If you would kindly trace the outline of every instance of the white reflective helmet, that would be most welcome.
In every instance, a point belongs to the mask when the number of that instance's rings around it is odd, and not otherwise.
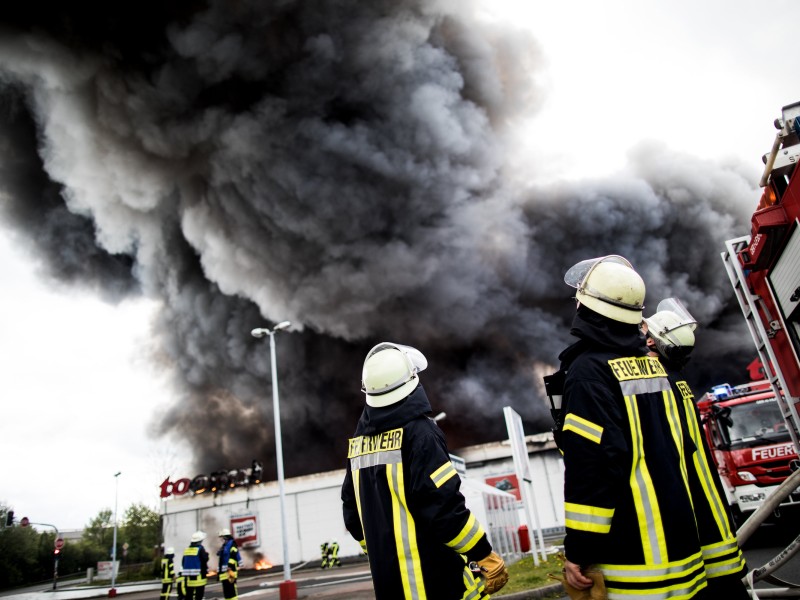
[[[656,342],[660,349],[664,347],[693,347],[695,342],[694,330],[697,326],[697,322],[678,298],[667,298],[658,304],[657,311],[653,316],[643,319],[647,324],[649,334]]]
[[[220,537],[231,536],[231,534],[230,529],[226,528],[222,528],[224,529],[219,530],[218,535]]]
[[[427,366],[427,360],[421,352],[412,347],[388,342],[383,342],[373,347],[366,356],[362,371],[362,391],[365,392],[367,405],[374,407],[384,407],[395,403],[407,397],[418,385],[418,373],[424,370]]]
[[[175,553],[175,549],[172,547],[168,547],[165,551],[165,555],[169,556],[170,555],[174,555]]]
[[[190,541],[193,543],[200,542],[201,542],[205,539],[206,535],[205,532],[201,531],[197,531],[191,535]]]
[[[582,261],[570,268],[564,276],[565,283],[577,289],[576,299],[588,308],[612,320],[629,324],[639,324],[642,320],[642,313],[645,294],[645,285],[642,279],[625,258],[616,254]]]

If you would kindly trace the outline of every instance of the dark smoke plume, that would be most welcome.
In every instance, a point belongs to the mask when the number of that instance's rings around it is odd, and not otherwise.
[[[540,381],[570,340],[568,330],[574,306],[562,275],[577,260],[609,253],[627,255],[647,280],[649,307],[670,294],[681,297],[703,324],[691,381],[699,388],[722,379],[740,380],[753,353],[719,259],[723,240],[742,234],[756,198],[753,172],[701,162],[650,144],[638,149],[627,176],[539,189],[520,189],[508,166],[515,119],[539,106],[539,51],[532,39],[478,20],[471,2],[407,0],[131,2],[121,0],[92,11],[27,2],[0,16],[0,124],[2,217],[42,260],[50,276],[79,285],[90,284],[111,300],[138,293],[160,300],[162,308],[153,329],[153,355],[175,371],[175,403],[157,419],[158,434],[176,434],[192,443],[201,472],[244,466],[262,457],[269,476],[273,449],[268,346],[249,335],[251,328],[291,319],[295,328],[277,339],[287,476],[342,467],[346,444],[361,409],[360,366],[368,348],[386,339],[415,345],[428,355],[430,367],[421,377],[453,447],[505,438],[501,408],[509,404],[523,415],[529,434],[549,428]]]

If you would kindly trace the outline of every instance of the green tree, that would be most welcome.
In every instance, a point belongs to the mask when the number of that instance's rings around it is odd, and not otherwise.
[[[145,562],[153,560],[155,556],[155,550],[161,543],[161,519],[158,513],[142,504],[133,504],[126,511],[123,518],[123,525],[121,529],[122,542],[128,544],[126,562]]]
[[[53,580],[54,572],[54,544],[56,535],[54,531],[39,532],[33,527],[0,527],[0,590]],[[96,566],[97,562],[109,560],[113,542],[113,512],[104,508],[86,525],[81,540],[68,540],[59,555],[58,574],[59,580],[69,575],[84,574],[87,568]],[[117,558],[122,560],[122,544],[128,542],[128,553],[125,563],[156,563],[154,549],[160,545],[161,539],[160,517],[157,512],[142,505],[134,504],[128,508],[119,524],[117,540]],[[5,516],[11,508],[0,500],[0,517],[5,524]],[[139,573],[146,577],[152,576],[153,568],[149,565]]]
[[[33,528],[11,527],[3,527],[0,531],[0,588],[4,589],[23,585],[31,581],[40,581],[45,579],[45,572],[39,560],[38,541],[39,534]],[[5,519],[5,511],[3,511],[3,519]]]
[[[110,509],[102,509],[95,518],[93,518],[85,528],[82,535],[82,540],[99,549],[103,549],[104,556],[113,544],[113,522],[112,518],[113,514]]]

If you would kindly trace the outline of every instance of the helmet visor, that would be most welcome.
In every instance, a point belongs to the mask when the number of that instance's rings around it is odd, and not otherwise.
[[[685,325],[690,325],[693,332],[698,325],[697,321],[686,308],[682,301],[677,298],[671,297],[663,300],[658,304],[656,312],[669,311],[675,314],[678,318],[678,322],[667,331],[669,331]]]
[[[597,264],[605,261],[618,263],[626,266],[632,268],[632,264],[623,257],[616,255],[609,255],[607,256],[583,260],[571,267],[566,273],[564,277],[565,283],[571,287],[575,288],[579,288],[582,283]]]

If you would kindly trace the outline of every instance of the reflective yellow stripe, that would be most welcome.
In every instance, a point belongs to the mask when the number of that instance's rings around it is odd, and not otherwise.
[[[734,550],[738,549],[738,542],[736,538],[734,537],[711,544],[704,545],[702,548],[703,557],[706,562],[716,557],[729,553]]]
[[[688,388],[684,381],[676,383],[682,393],[689,429],[689,434],[698,449],[693,458],[693,463],[704,492],[705,497],[710,507],[722,539],[732,538],[733,534],[724,504],[713,479],[712,469],[708,462],[703,443],[703,435],[697,420],[692,396],[690,391],[686,392],[683,388]]]
[[[681,420],[676,398],[671,388],[662,392],[662,396],[664,403],[665,412],[675,446],[681,459],[679,464],[686,493],[694,511],[694,504],[688,478],[688,466],[686,462],[686,450],[684,442],[684,434]]]
[[[717,561],[706,563],[706,575],[709,579],[729,575],[740,573],[745,569],[745,560],[740,550],[736,555],[729,559],[724,561]]]
[[[631,469],[630,484],[633,496],[646,564],[658,564],[663,562],[667,556],[666,544],[662,521],[657,499],[650,474],[645,461],[640,420],[635,396],[624,396],[626,408],[631,429],[632,449],[633,460]]]
[[[356,470],[351,472],[358,514],[362,529],[362,534],[365,535],[364,530],[363,522],[363,518],[360,495],[360,471]]]
[[[404,600],[426,600],[416,536],[415,524],[412,516],[408,509],[405,496],[402,464],[397,465],[393,464],[385,466],[391,497],[395,542],[404,591]]]
[[[627,600],[635,598],[643,598],[649,600],[681,600],[692,598],[700,590],[706,587],[706,582],[702,558],[699,552],[682,560],[652,565],[619,565],[603,564],[598,566],[603,572],[609,600]],[[677,580],[684,580],[674,583],[670,583]]]
[[[565,502],[565,521],[566,527],[577,530],[599,533],[609,533],[614,513],[614,509]]]
[[[706,573],[708,578],[714,578],[741,572],[744,568],[744,558],[740,549],[736,538],[733,537],[713,544],[707,544],[702,547],[702,553],[705,564]]]
[[[476,545],[485,534],[484,530],[473,514],[470,514],[470,516],[462,529],[457,536],[450,541],[445,544],[460,554],[465,554]]]
[[[463,572],[463,579],[465,590],[461,600],[478,600],[482,598],[489,598],[489,595],[484,596],[485,592],[485,585],[482,578],[476,578],[466,565]]]
[[[451,462],[449,460],[430,475],[431,480],[433,481],[437,488],[439,488],[447,481],[457,474],[455,469]]]
[[[563,432],[572,431],[581,436],[595,443],[600,443],[603,431],[602,427],[572,413],[568,413],[564,418]]]

